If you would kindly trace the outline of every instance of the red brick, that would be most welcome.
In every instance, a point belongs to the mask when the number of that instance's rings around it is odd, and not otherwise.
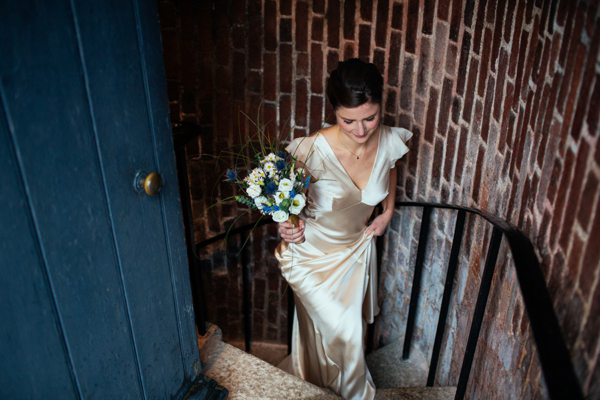
[[[328,75],[334,70],[337,68],[339,61],[339,56],[337,52],[333,51],[329,51],[328,53],[327,60],[327,71]]]
[[[425,35],[431,35],[433,32],[433,26],[435,11],[435,0],[425,0],[423,8],[423,20],[422,33]]]
[[[278,129],[276,121],[277,117],[277,111],[275,105],[269,103],[265,103],[263,107],[263,115],[264,115],[263,119],[265,126],[265,132],[270,139],[275,139],[278,134]]]
[[[570,149],[567,152],[565,159],[559,186],[557,191],[556,200],[554,204],[554,217],[552,222],[552,226],[550,240],[550,245],[554,246],[560,230],[562,221],[563,214],[569,188],[571,183],[573,166],[575,155]]]
[[[447,28],[445,25],[438,22],[436,29],[435,47],[433,56],[434,60],[433,59],[432,77],[431,79],[433,83],[439,85],[442,83],[442,79],[444,70],[444,58],[445,52],[447,45],[447,35],[448,33]]]
[[[323,79],[324,75],[323,70],[323,54],[320,43],[312,43],[311,48],[311,89],[312,93],[320,94],[324,92],[323,85]]]
[[[561,172],[562,165],[559,159],[555,157],[553,168],[551,173],[549,177],[548,188],[546,196],[551,205],[554,203],[558,182]]]
[[[425,128],[425,135],[424,137],[427,142],[432,143],[434,138],[435,132],[435,124],[437,112],[438,104],[438,90],[434,87],[430,87],[429,104],[428,103],[427,118]]]
[[[583,257],[583,261],[579,283],[580,288],[585,299],[587,299],[591,291],[598,265],[600,264],[600,242],[600,208],[597,207],[594,218],[591,213],[585,216],[589,220],[593,220],[590,232],[588,238],[585,251]],[[596,292],[599,292],[600,285],[597,285]],[[597,320],[598,314],[594,314]]]
[[[308,104],[307,83],[305,79],[299,79],[296,83],[296,100],[295,121],[297,126],[303,127],[307,125],[307,111]]]
[[[510,110],[510,112],[508,120],[508,129],[506,138],[506,142],[510,150],[512,151],[514,147],[514,144],[513,135],[515,127],[515,123],[517,119],[517,114]]]
[[[416,92],[422,97],[426,97],[427,89],[429,85],[430,55],[430,40],[425,37],[421,38],[420,54],[418,74],[417,73]]]
[[[373,5],[373,0],[361,0],[360,3],[360,10],[361,18],[365,21],[371,21],[372,19]]]
[[[264,7],[264,46],[265,50],[270,51],[277,51],[277,3],[273,0],[265,0]]]
[[[481,39],[482,39],[484,28],[485,11],[487,0],[482,0],[484,1],[479,1],[478,8],[477,19],[475,27],[473,32],[474,36],[474,42],[473,49],[475,53],[480,54]]]
[[[494,77],[490,76],[486,93],[483,120],[481,130],[481,136],[484,141],[487,142],[491,115],[492,111],[492,107],[494,95],[494,90],[495,82]]]
[[[517,69],[517,73],[515,81],[515,90],[514,94],[515,98],[515,107],[518,103],[521,93],[521,85],[524,83],[525,86],[527,86],[527,81],[528,77],[524,77],[525,71],[524,67],[526,59],[526,54],[528,38],[529,34],[524,30],[521,38],[519,55]]]
[[[471,58],[471,64],[469,69],[467,89],[465,96],[465,99],[462,117],[466,122],[471,122],[471,117],[472,107],[475,100],[475,90],[476,80],[478,71],[479,61],[475,58]],[[459,73],[459,83],[461,79],[461,75]],[[458,87],[457,92],[458,94]]]
[[[506,15],[504,19],[504,40],[508,45],[510,42],[512,24],[514,13],[516,5],[516,0],[509,0],[507,7]],[[496,29],[500,29],[500,24],[498,21],[496,24]]]
[[[246,18],[250,17],[251,18],[258,19],[262,18],[262,12],[263,0],[248,0],[247,13]],[[227,12],[229,5],[227,2],[215,2],[213,7],[219,7],[223,13]]]
[[[519,182],[519,180],[518,176],[514,176],[512,180],[512,184],[511,193],[508,203],[508,207],[507,211],[506,216],[507,221],[512,223],[514,224],[517,222],[515,217],[515,213],[513,211],[515,206],[515,202],[516,194],[518,190]]]
[[[583,68],[585,64],[586,50],[585,45],[581,44],[579,46],[579,50],[576,57],[576,62],[573,73],[570,90],[566,102],[565,110],[563,116],[563,127],[561,136],[564,142],[569,132],[571,132],[571,136],[577,141],[580,135],[580,130],[576,131],[570,130],[571,122],[573,115],[578,89],[580,87]],[[583,86],[589,85],[589,82],[584,81]]]
[[[179,63],[179,47],[180,43],[176,34],[174,30],[163,30],[162,35],[163,47],[165,64],[166,78],[169,79],[178,80],[180,72]]]
[[[293,38],[292,33],[292,20],[289,18],[281,18],[279,21],[279,41],[282,42],[292,42]]]
[[[260,69],[262,66],[262,42],[261,35],[262,37],[261,21],[254,18],[251,18],[248,23],[249,24],[248,37],[248,67],[252,69]]]
[[[235,49],[245,49],[246,45],[246,27],[236,26],[232,28],[232,34],[231,32],[232,40],[232,44]]]
[[[450,27],[450,33],[449,37],[451,41],[457,42],[459,37],[461,18],[462,12],[462,1],[457,0],[452,2],[452,13]]]
[[[452,43],[451,42],[448,46],[446,58],[446,72],[452,76],[454,76],[456,71],[456,64],[458,53],[458,49],[456,45]]]
[[[406,32],[405,51],[414,54],[416,53],[417,29],[420,12],[419,7],[419,0],[409,0],[408,8]],[[377,41],[378,46],[380,41]]]
[[[309,12],[308,3],[300,1],[296,3],[296,13],[295,17],[296,19],[295,42],[295,47],[296,51],[308,51],[308,16]]]
[[[271,101],[275,101],[277,96],[277,55],[273,53],[264,53],[264,63],[263,86],[263,91],[265,100]]]
[[[285,93],[292,93],[292,83],[293,61],[292,54],[293,50],[291,44],[282,43],[280,46],[280,66],[279,70],[280,78],[280,92]]]
[[[385,111],[390,114],[395,114],[397,111],[397,93],[396,91],[392,89],[388,89],[386,93],[387,93],[387,98],[385,104]]]
[[[320,17],[314,17],[312,21],[312,29],[311,36],[312,40],[317,41],[323,41],[324,20]]]
[[[326,16],[327,22],[327,41],[328,47],[333,48],[339,48],[340,40],[340,0],[328,0],[328,7]]]
[[[379,71],[383,74],[385,70],[385,56],[386,58],[385,50],[379,49],[380,48],[375,48],[372,62],[377,66]]]
[[[528,24],[530,24],[533,16],[533,12],[534,2],[532,1],[528,2],[527,1],[526,8],[526,14],[525,12],[526,22]]]
[[[481,66],[479,75],[478,92],[479,96],[483,97],[485,94],[485,90],[486,80],[488,73],[488,66],[490,59],[492,49],[491,46],[492,37],[492,33],[490,29],[486,29],[485,34],[483,47],[481,61]]]
[[[461,111],[461,101],[460,97],[456,96],[454,96],[452,106],[452,111],[451,115],[452,121],[456,124],[458,124]]]
[[[413,127],[413,136],[409,142],[408,165],[408,173],[413,176],[416,176],[419,163],[419,153],[420,145],[422,137],[419,127]]]
[[[310,113],[311,113],[310,118],[310,131],[315,132],[319,130],[322,126],[322,118],[323,102],[323,98],[318,96],[311,96]]]
[[[501,130],[499,142],[498,147],[498,151],[503,154],[505,146],[509,141],[508,134],[509,128],[512,129],[512,125],[511,121],[509,119],[512,107],[513,89],[512,83],[509,81],[506,86],[506,92],[504,105],[503,110],[502,120],[497,122],[501,123]],[[514,124],[514,117],[513,122]],[[511,131],[512,136],[512,130]]]
[[[465,31],[463,37],[461,52],[459,67],[458,72],[458,77],[456,91],[460,96],[464,95],[464,88],[466,80],[468,62],[469,60],[469,54],[471,46],[471,35]]]
[[[447,182],[451,182],[452,176],[452,172],[453,162],[455,158],[455,152],[457,137],[457,130],[451,126],[448,131],[448,136],[446,142],[446,154],[444,162],[444,170],[443,174],[444,178]]]
[[[344,0],[344,23],[343,32],[344,38],[350,40],[354,40],[355,36],[356,18],[355,19],[356,4],[356,0]]]
[[[500,56],[498,74],[498,84],[496,90],[494,102],[493,115],[495,120],[499,122],[502,100],[504,97],[504,92],[503,94],[505,79],[507,74],[508,58],[508,53],[503,49]],[[505,108],[510,108],[510,106],[505,106]]]
[[[454,182],[460,184],[463,173],[464,163],[467,157],[467,146],[469,135],[469,131],[465,126],[461,126],[461,130],[459,139],[459,143],[456,155],[456,165],[454,175]]]
[[[583,21],[581,10],[581,8],[577,14],[576,21],[573,17],[577,8],[578,2],[568,2],[569,6],[567,22],[564,31],[564,35],[558,60],[561,66],[564,67],[567,54],[569,46],[573,44],[570,43],[575,43],[579,42],[579,35],[573,34],[573,30],[581,32]],[[571,40],[572,36],[572,34],[575,40]]]
[[[470,27],[471,27],[474,13],[475,5],[475,0],[466,0],[466,2],[464,10],[464,22],[465,26]]]
[[[498,60],[499,49],[501,43],[502,33],[501,26],[506,5],[506,0],[500,0],[497,5],[496,12],[496,29],[494,30],[494,34],[492,47],[491,66],[491,70],[495,72],[496,70],[496,60]]]
[[[393,5],[392,17],[391,26],[393,29],[402,30],[403,26],[403,4],[395,3]],[[363,2],[361,0],[361,7],[362,9],[362,4]],[[425,20],[424,23],[425,25]]]
[[[346,60],[351,58],[355,58],[355,50],[354,43],[352,42],[348,42],[345,44],[344,51],[344,59]]]
[[[431,177],[431,188],[435,190],[439,190],[440,185],[440,181],[442,173],[443,149],[444,148],[443,144],[443,140],[438,137],[435,141],[435,146],[434,151],[432,168]]]
[[[577,219],[585,232],[588,232],[590,222],[594,206],[597,202],[595,198],[598,191],[598,187],[600,187],[600,183],[597,177],[590,171],[588,174],[586,182],[583,191],[580,206],[577,215]]]
[[[515,26],[513,31],[511,51],[510,50],[511,57],[509,65],[509,76],[514,78],[516,69],[517,62],[517,58],[520,54],[519,47],[522,42],[519,38],[522,34],[522,26],[524,15],[524,8],[525,2],[519,0],[517,11],[515,15]]]
[[[594,87],[589,103],[588,113],[587,118],[587,122],[590,134],[595,135],[598,126],[599,114],[597,110],[600,110],[600,75],[596,73]],[[600,164],[598,157],[598,153],[597,151],[596,160],[597,164]]]
[[[481,145],[480,145],[477,159],[475,172],[473,180],[472,198],[477,204],[479,201],[479,194],[483,171],[483,164],[485,153],[485,148]]]
[[[291,104],[292,106],[291,96],[287,95],[281,95],[279,98],[279,108],[278,106],[279,114],[279,130],[280,134],[282,134],[284,138],[289,134],[291,134],[292,127],[291,124]]]
[[[575,212],[578,208],[587,164],[588,156],[590,152],[590,147],[585,140],[581,141],[577,155],[577,159],[573,179],[570,186],[568,200],[566,204],[566,210],[561,229],[561,234],[559,243],[566,252],[569,242],[574,222],[576,217]]]
[[[323,14],[325,11],[325,0],[313,0],[312,3],[312,11],[315,13]]]
[[[438,10],[437,14],[438,20],[448,21],[450,2],[448,1],[442,1],[438,2]]]
[[[515,138],[513,144],[509,146],[514,152],[510,167],[509,175],[513,177],[516,165],[518,169],[517,162],[520,164],[521,159],[517,159],[520,153],[522,157],[522,148],[521,144],[524,143],[525,137],[521,136],[522,131],[522,127],[524,119],[525,111],[523,107],[520,107],[518,122],[515,132]]]
[[[245,53],[234,52],[233,55],[232,87],[232,96],[234,100],[242,101],[245,100],[246,77],[245,70]]]
[[[366,62],[370,62],[371,48],[370,49],[371,39],[371,31],[370,26],[366,25],[360,25],[359,32],[359,58]]]
[[[523,227],[525,218],[525,214],[527,210],[527,203],[531,195],[531,178],[527,177],[524,184],[522,193],[521,198],[521,203],[519,212],[519,216],[517,224],[518,227]]]
[[[545,111],[545,115],[543,124],[541,129],[542,135],[540,148],[540,152],[538,154],[537,164],[541,167],[544,160],[543,156],[544,156],[546,142],[549,136],[550,125],[553,119],[554,107],[558,93],[558,88],[560,84],[562,77],[559,72],[555,73],[552,85],[552,89],[550,91],[550,97],[547,104]],[[558,131],[555,135],[559,135]]]
[[[388,26],[389,4],[389,0],[377,0],[377,13],[376,17],[375,38],[375,42],[377,47],[386,48],[386,42],[389,36],[388,31]]]
[[[413,59],[410,57],[405,57],[402,78],[400,98],[400,106],[403,110],[410,111],[412,108],[413,81],[414,65]]]
[[[587,56],[587,61],[584,75],[582,81],[583,83],[577,101],[577,106],[574,117],[572,129],[571,131],[574,139],[577,140],[583,127],[583,122],[588,104],[589,93],[592,87],[592,82],[594,78],[595,70],[595,65],[599,50],[600,44],[600,24],[597,24],[594,35],[591,41],[590,49]],[[595,108],[590,105],[590,114],[598,114],[597,110],[600,110],[600,108]],[[592,135],[595,133],[595,130],[589,130]]]
[[[392,33],[389,50],[389,58],[387,82],[391,86],[397,87],[399,83],[399,77],[400,57],[402,49],[402,33],[394,31]]]
[[[286,15],[291,16],[292,14],[292,0],[280,0],[280,5],[279,3],[280,10],[280,14],[282,15]]]
[[[309,72],[309,61],[308,54],[306,53],[297,53],[296,60],[296,75],[301,76],[308,76]]]
[[[453,82],[450,78],[446,78],[443,85],[438,125],[438,131],[442,136],[446,135],[450,110],[452,99],[452,92]]]

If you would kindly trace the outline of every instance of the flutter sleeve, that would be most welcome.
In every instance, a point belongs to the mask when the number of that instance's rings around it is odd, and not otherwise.
[[[315,136],[307,136],[303,137],[300,137],[293,140],[290,143],[285,149],[293,156],[298,157],[298,160],[304,163],[311,155],[314,150],[314,144]]]
[[[389,154],[389,158],[390,168],[394,168],[396,161],[404,156],[409,150],[406,143],[413,135],[409,130],[402,128],[394,127],[390,127],[391,131],[390,138],[390,145],[388,150]]]

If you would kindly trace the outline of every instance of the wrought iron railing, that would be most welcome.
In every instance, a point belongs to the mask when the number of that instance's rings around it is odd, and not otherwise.
[[[520,231],[509,223],[489,213],[466,207],[443,204],[408,202],[397,202],[395,208],[418,207],[423,209],[411,293],[403,353],[403,358],[408,359],[414,330],[423,268],[433,209],[453,210],[457,213],[451,250],[426,386],[433,386],[441,349],[460,252],[467,213],[483,217],[492,227],[492,235],[487,250],[487,254],[460,374],[455,399],[462,399],[465,394],[483,320],[502,239],[507,239],[523,299],[529,318],[549,395],[551,399],[583,399],[583,393],[576,377],[570,355],[564,340],[540,266],[531,241]],[[195,243],[184,146],[190,139],[200,135],[200,129],[196,124],[174,123],[176,150],[186,237],[188,243]],[[197,326],[200,334],[205,334],[205,308],[204,285],[197,255],[204,248],[225,238],[224,233],[187,247]],[[246,351],[250,351],[252,344],[252,307],[250,263],[248,249],[241,249],[241,257],[243,284],[243,315]],[[247,236],[254,228],[273,222],[269,219],[263,219],[258,224],[252,223],[230,230],[229,237],[238,235]],[[294,310],[293,294],[288,290],[288,315],[292,315]],[[368,331],[367,351],[372,348],[373,340],[372,325]],[[293,318],[288,318],[288,350],[290,345]],[[378,265],[380,265],[382,241],[378,240]]]

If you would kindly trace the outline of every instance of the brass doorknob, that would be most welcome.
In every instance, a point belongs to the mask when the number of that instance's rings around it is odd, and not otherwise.
[[[162,178],[160,174],[156,172],[153,172],[147,175],[143,172],[138,172],[134,181],[134,186],[139,193],[143,190],[147,195],[153,196],[157,194],[161,190],[162,186]]]

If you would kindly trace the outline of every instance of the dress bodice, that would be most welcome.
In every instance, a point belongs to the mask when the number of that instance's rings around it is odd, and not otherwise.
[[[308,137],[298,138],[291,142],[287,150],[304,162],[306,169],[318,180],[310,185],[307,196],[307,204],[300,216],[306,223],[306,238],[325,253],[338,246],[351,244],[361,239],[374,206],[387,197],[389,186],[389,173],[396,160],[402,157],[408,150],[405,143],[413,134],[404,128],[393,128],[382,125],[379,134],[377,151],[367,185],[362,191],[355,185],[323,135],[319,132]]]

